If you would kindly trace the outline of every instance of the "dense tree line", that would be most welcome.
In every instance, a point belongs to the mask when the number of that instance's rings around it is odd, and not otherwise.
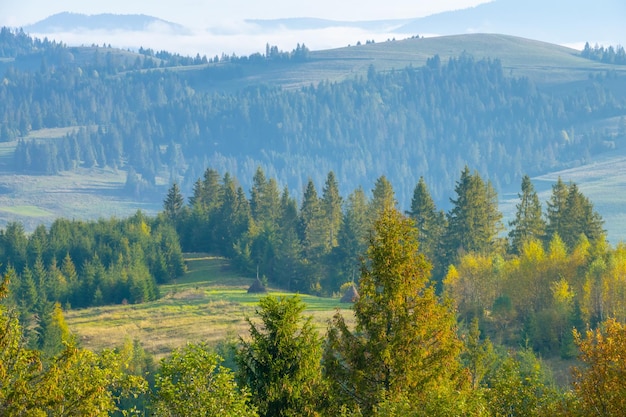
[[[204,70],[179,72],[166,70],[130,71],[109,49],[97,48],[93,58],[70,61],[43,59],[29,72],[16,65],[6,67],[0,85],[0,140],[15,140],[43,128],[72,127],[63,138],[55,140],[31,138],[20,142],[14,156],[15,171],[48,174],[83,166],[111,167],[136,173],[148,189],[155,186],[157,177],[177,179],[184,192],[190,192],[195,181],[209,165],[249,182],[258,166],[292,190],[302,190],[310,174],[317,185],[325,179],[320,172],[333,170],[344,192],[372,183],[383,173],[401,190],[396,198],[405,205],[412,199],[409,191],[422,175],[428,182],[434,200],[441,204],[454,184],[456,175],[466,164],[474,167],[498,189],[518,182],[526,171],[531,174],[566,166],[617,144],[612,139],[582,126],[588,121],[621,114],[625,104],[603,79],[588,80],[588,88],[563,92],[546,92],[526,79],[507,75],[498,60],[478,60],[466,55],[443,62],[435,55],[424,68],[406,68],[384,73],[371,68],[367,76],[290,90],[261,86],[226,92],[214,89],[221,79],[243,70],[241,59],[208,66]],[[268,45],[266,55],[258,58],[265,63],[280,60],[283,53]],[[24,35],[5,31],[6,43],[24,44]],[[284,65],[308,54],[304,45],[291,52]],[[72,49],[57,44],[59,50],[72,54]]]
[[[626,302],[620,299],[621,290],[609,295],[607,288],[620,288],[624,284],[613,274],[624,267],[620,246],[611,249],[606,243],[602,219],[575,183],[556,182],[544,212],[528,176],[523,177],[516,217],[511,221],[507,239],[498,209],[497,196],[492,185],[466,167],[458,180],[451,208],[447,213],[436,207],[422,178],[415,187],[411,208],[406,213],[415,223],[415,228],[421,238],[420,251],[431,262],[433,282],[438,293],[448,294],[455,301],[460,317],[467,323],[478,318],[482,330],[500,344],[515,346],[526,343],[546,356],[570,357],[575,350],[570,327],[584,323],[594,327],[608,317],[615,317]],[[247,275],[264,277],[273,285],[293,291],[330,295],[359,276],[359,259],[363,254],[375,220],[385,208],[397,208],[394,189],[385,177],[378,178],[369,197],[360,187],[344,199],[339,193],[339,184],[333,173],[329,173],[320,194],[310,180],[299,198],[293,197],[286,188],[280,191],[275,180],[266,178],[260,167],[254,177],[249,199],[235,179],[209,168],[196,183],[193,194],[186,205],[177,183],[172,184],[164,202],[164,215],[176,226],[184,251],[207,251],[231,258],[234,265]]]
[[[414,221],[387,205],[377,216],[370,235],[360,277],[361,296],[354,304],[355,325],[349,327],[339,312],[330,323],[326,337],[320,337],[311,324],[311,319],[302,316],[304,305],[297,297],[262,298],[255,319],[249,319],[250,336],[233,345],[236,368],[225,368],[222,357],[204,343],[193,343],[176,350],[155,369],[139,345],[128,343],[118,349],[97,354],[76,347],[67,331],[60,337],[67,345],[58,354],[47,358],[26,346],[22,331],[13,310],[0,303],[0,326],[7,331],[0,333],[0,410],[3,415],[42,415],[80,412],[100,416],[116,411],[163,416],[185,415],[282,416],[319,416],[328,415],[359,416],[538,415],[563,416],[624,414],[623,381],[626,328],[618,320],[607,319],[599,329],[572,333],[581,363],[572,370],[572,388],[555,386],[542,362],[530,350],[498,351],[489,339],[481,337],[477,319],[469,325],[458,326],[452,300],[437,296],[428,261],[420,251]],[[0,298],[7,297],[7,279],[0,284]],[[64,329],[62,313],[55,319],[59,328]]]
[[[615,47],[611,46],[606,48],[597,44],[592,48],[587,41],[580,55],[586,58],[605,63],[611,64],[626,65],[626,53],[623,46],[619,45]]]
[[[136,216],[123,220],[102,220],[95,222],[71,221],[59,218],[47,229],[40,225],[32,234],[26,235],[20,223],[10,223],[0,234],[0,257],[4,269],[11,278],[11,296],[8,301],[16,310],[30,344],[44,350],[51,331],[55,331],[49,319],[57,307],[82,307],[118,303],[138,303],[156,299],[159,295],[158,284],[167,283],[183,274],[185,266],[176,232],[165,220],[151,219],[137,212]]]

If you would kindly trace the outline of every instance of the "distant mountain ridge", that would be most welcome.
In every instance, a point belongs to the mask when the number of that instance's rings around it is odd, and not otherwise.
[[[626,3],[622,0],[599,0],[592,2],[585,0],[527,0],[522,2],[518,0],[497,0],[466,9],[440,13],[416,19],[396,29],[397,33],[435,33],[440,35],[470,33],[501,33],[556,43],[578,42],[593,39],[615,40],[619,42],[626,40],[626,26],[623,21],[626,16]]]
[[[268,30],[282,28],[296,30],[325,29],[335,27],[349,27],[367,30],[387,30],[399,34],[430,35],[446,35],[480,33],[495,33],[511,35],[561,44],[599,40],[605,42],[622,43],[626,42],[626,26],[623,21],[626,16],[626,3],[622,0],[599,0],[592,3],[587,0],[529,0],[523,2],[519,0],[496,0],[473,7],[439,13],[419,18],[395,19],[371,21],[341,21],[322,19],[301,18],[254,20],[246,20]]]
[[[68,12],[63,12],[51,16],[36,23],[23,27],[27,32],[36,33],[46,33],[69,32],[77,31],[86,29],[91,30],[101,30],[112,31],[121,30],[126,31],[139,32],[157,28],[160,30],[168,30],[177,34],[185,34],[189,31],[182,25],[164,20],[159,18],[142,14],[130,14],[122,15],[106,13],[104,14],[88,15]]]

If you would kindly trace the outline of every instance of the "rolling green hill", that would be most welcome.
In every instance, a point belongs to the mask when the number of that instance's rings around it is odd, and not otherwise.
[[[336,172],[344,196],[359,186],[369,191],[378,175],[386,175],[394,186],[402,210],[407,208],[418,177],[424,176],[438,204],[445,210],[456,179],[465,164],[492,181],[502,196],[504,213],[510,213],[522,174],[540,178],[560,171],[567,182],[570,168],[592,173],[597,165],[589,165],[613,155],[617,165],[625,152],[623,119],[626,115],[626,66],[604,64],[582,58],[577,50],[543,42],[503,35],[479,34],[397,40],[306,53],[305,58],[292,59],[290,53],[281,53],[278,60],[262,56],[234,57],[199,65],[172,55],[139,54],[110,47],[73,47],[30,40],[25,34],[13,36],[4,29],[0,35],[2,45],[0,99],[0,207],[0,223],[19,219],[30,229],[40,222],[49,223],[56,217],[91,218],[128,215],[139,209],[152,213],[159,210],[169,182],[178,181],[187,197],[207,166],[235,176],[247,192],[257,166],[298,196],[309,176],[320,189],[328,170]],[[612,242],[626,236],[614,194],[598,192],[591,196],[605,217]],[[585,191],[586,175],[577,180]],[[613,178],[616,182],[622,169],[615,169]]]
[[[398,70],[409,66],[419,67],[425,65],[427,60],[435,55],[439,55],[444,62],[453,57],[469,54],[478,59],[483,58],[499,59],[508,74],[520,77],[527,77],[538,84],[551,86],[585,80],[591,75],[600,74],[607,71],[626,73],[626,68],[599,63],[582,58],[577,50],[549,43],[506,35],[492,34],[470,34],[462,35],[394,40],[381,43],[372,43],[329,50],[312,51],[307,62],[299,63],[294,65],[254,66],[237,77],[224,83],[210,84],[211,88],[230,90],[260,83],[280,86],[284,88],[294,88],[316,84],[322,81],[339,81],[357,76],[366,76],[370,64],[380,71]],[[185,67],[184,69],[193,73],[192,69],[200,71],[203,67]],[[223,64],[209,64],[209,66],[218,66]]]

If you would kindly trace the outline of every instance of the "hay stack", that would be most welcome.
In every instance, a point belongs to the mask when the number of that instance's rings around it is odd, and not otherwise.
[[[359,295],[355,285],[351,285],[346,291],[342,297],[340,301],[342,302],[340,303],[353,303],[359,299]]]
[[[266,287],[265,287],[261,281],[257,278],[251,285],[246,292],[251,293],[266,293],[267,291]]]

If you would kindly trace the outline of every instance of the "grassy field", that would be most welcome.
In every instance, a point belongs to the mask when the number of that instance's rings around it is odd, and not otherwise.
[[[0,228],[10,221],[20,221],[27,230],[33,230],[39,223],[48,225],[58,217],[73,219],[95,220],[102,217],[107,218],[112,216],[120,218],[127,217],[140,210],[152,216],[162,208],[162,201],[139,201],[130,197],[123,197],[120,192],[126,181],[126,172],[109,169],[79,169],[75,171],[66,171],[53,176],[35,175],[22,175],[0,172]]]
[[[211,343],[247,334],[248,328],[245,317],[253,317],[259,299],[265,295],[246,293],[253,279],[240,276],[231,269],[226,259],[197,254],[187,256],[188,272],[177,282],[160,287],[162,298],[157,301],[143,304],[110,306],[68,311],[65,316],[71,331],[77,335],[83,346],[95,350],[120,346],[127,338],[140,340],[145,349],[159,358],[189,341],[204,341]],[[306,304],[305,314],[313,316],[316,326],[323,335],[329,320],[337,309],[341,309],[346,317],[351,317],[350,305],[340,303],[338,299],[299,295]],[[278,296],[290,294],[270,289],[270,294]]]
[[[591,74],[604,73],[611,70],[626,74],[626,67],[612,66],[588,60],[579,56],[579,51],[558,45],[506,35],[490,34],[471,34],[425,38],[416,38],[375,43],[311,52],[309,60],[300,64],[259,66],[253,66],[249,69],[243,69],[243,76],[227,82],[206,84],[206,77],[192,75],[195,70],[199,75],[206,66],[190,67],[181,67],[181,71],[187,72],[186,76],[196,80],[195,85],[209,89],[232,90],[248,85],[262,84],[277,85],[286,88],[296,88],[318,83],[323,80],[336,81],[366,75],[371,64],[378,71],[398,70],[408,66],[419,67],[425,65],[427,60],[435,55],[439,55],[444,64],[451,57],[457,57],[465,53],[472,55],[476,59],[488,58],[500,60],[507,74],[519,77],[527,77],[539,85],[562,85],[588,79]]]

